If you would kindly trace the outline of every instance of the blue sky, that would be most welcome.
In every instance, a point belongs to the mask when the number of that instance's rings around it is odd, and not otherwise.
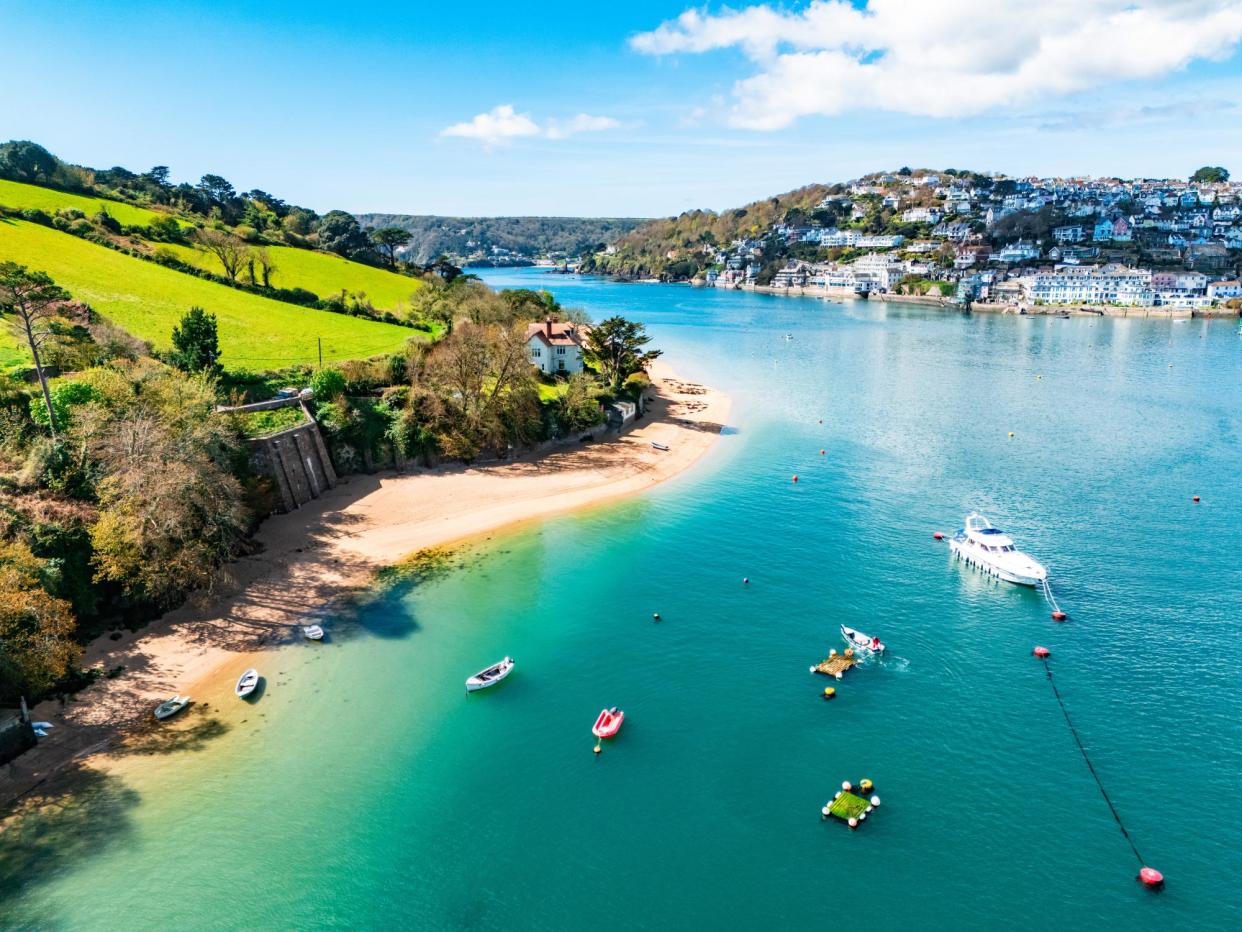
[[[1202,163],[1221,164],[1241,172],[1242,0],[1048,0],[1044,3],[953,0],[826,0],[769,7],[733,0],[732,9],[675,2],[497,4],[343,3],[224,0],[151,4],[18,0],[0,5],[0,138],[34,138],[67,160],[100,167],[170,165],[177,181],[222,173],[240,189],[259,187],[315,209],[455,214],[669,215],[694,207],[726,208],[811,182],[845,180],[869,170],[907,165],[1046,174],[1186,175]]]

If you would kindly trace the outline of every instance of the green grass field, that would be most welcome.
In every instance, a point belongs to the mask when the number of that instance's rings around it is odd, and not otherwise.
[[[410,296],[421,284],[418,280],[381,269],[348,260],[331,254],[285,246],[268,246],[267,250],[277,265],[271,281],[275,287],[307,289],[322,298],[328,298],[344,290],[354,294],[362,292],[369,298],[373,306],[382,310],[394,310],[409,303]],[[223,268],[216,257],[198,247],[173,244],[159,244],[159,248],[170,249],[184,262],[217,274],[223,274]]]
[[[0,221],[0,261],[12,260],[49,274],[75,297],[135,335],[165,349],[171,345],[171,331],[190,306],[198,305],[217,316],[223,364],[229,369],[272,369],[299,363],[313,364],[317,359],[317,338],[322,338],[324,361],[366,357],[399,349],[411,337],[427,339],[427,333],[374,321],[300,307],[264,298],[168,269],[36,224],[20,221]],[[0,358],[14,347],[11,337],[0,341]]]
[[[32,185],[0,179],[0,205],[20,209],[40,209],[50,214],[60,209],[76,209],[82,211],[89,218],[104,209],[121,224],[147,226],[153,218],[167,216],[154,211],[111,200],[69,193]]]

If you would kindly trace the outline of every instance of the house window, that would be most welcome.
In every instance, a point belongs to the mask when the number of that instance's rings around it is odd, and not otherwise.
[[[566,348],[562,346],[558,346],[556,349],[558,356],[562,356],[566,354]]]
[[[541,348],[537,347],[531,348],[531,358],[540,358],[542,354]]]

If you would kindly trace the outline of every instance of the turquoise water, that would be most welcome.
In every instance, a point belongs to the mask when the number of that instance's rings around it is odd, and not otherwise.
[[[43,928],[788,928],[1237,928],[1242,926],[1242,644],[1240,622],[1242,343],[1236,323],[972,317],[906,306],[777,298],[666,286],[626,286],[519,271],[486,273],[494,284],[551,286],[563,302],[644,319],[682,375],[708,381],[733,395],[732,428],[698,468],[645,496],[494,538],[467,553],[460,569],[334,622],[332,644],[299,646],[270,656],[267,694],[238,721],[194,750],[153,757],[84,791],[65,812],[24,827],[20,844],[0,840],[0,915],[6,924]],[[1069,623],[1057,626],[1036,593],[987,580],[960,566],[930,537],[977,507],[1048,564]],[[1045,643],[1067,707],[1140,852],[1169,879],[1157,895],[1133,881],[1138,865],[1083,763],[1031,646]],[[884,636],[890,657],[848,674],[832,704],[817,698],[827,681],[806,670],[839,643],[840,622]],[[872,778],[884,803],[856,834],[818,817],[841,780]],[[508,652],[519,667],[502,687],[466,697],[463,677]],[[588,729],[602,706],[626,709],[623,732],[596,758]]]

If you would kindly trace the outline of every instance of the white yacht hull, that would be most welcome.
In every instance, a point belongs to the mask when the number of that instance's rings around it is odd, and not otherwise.
[[[950,549],[956,557],[971,566],[997,578],[1010,583],[1034,587],[1041,585],[1047,574],[1041,575],[1029,574],[1017,572],[986,558],[986,555],[978,552],[968,546],[964,546],[956,541],[950,540]]]

